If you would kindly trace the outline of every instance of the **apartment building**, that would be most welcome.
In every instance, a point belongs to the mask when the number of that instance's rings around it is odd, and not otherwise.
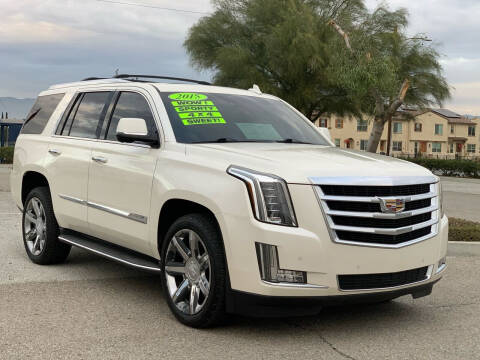
[[[446,109],[431,109],[423,110],[403,109],[393,118],[392,123],[391,153],[395,156],[422,154],[420,155],[434,157],[438,155],[446,158],[458,156],[480,157],[480,118],[472,119],[467,118]],[[373,118],[358,119],[351,117],[340,117],[334,115],[327,117],[322,117],[315,122],[317,126],[329,128],[332,139],[338,147],[365,150],[367,146],[368,140],[373,124]],[[387,140],[387,124],[385,126],[377,152],[386,152]]]

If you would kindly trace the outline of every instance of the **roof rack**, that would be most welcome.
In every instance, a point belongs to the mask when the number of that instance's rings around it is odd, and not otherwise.
[[[97,80],[103,80],[107,78],[95,77],[89,77],[84,79],[80,80],[82,81],[86,81]]]
[[[145,78],[158,79],[171,80],[188,82],[195,83],[203,85],[211,85],[211,83],[205,81],[183,78],[164,76],[150,75],[128,74],[118,74],[120,75],[116,75],[112,78],[121,79],[123,79],[133,81],[137,78]]]

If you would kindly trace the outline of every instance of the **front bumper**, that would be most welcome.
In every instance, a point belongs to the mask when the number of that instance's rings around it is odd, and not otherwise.
[[[418,298],[430,295],[432,291],[433,286],[440,278],[427,283],[394,290],[390,290],[374,293],[367,293],[344,295],[305,297],[266,296],[231,290],[227,293],[227,312],[240,315],[259,317],[277,317],[298,316],[315,315],[319,313],[322,308],[330,306],[340,306],[352,304],[358,304],[379,303],[397,298],[398,297],[411,294],[413,298]]]
[[[438,222],[438,234],[421,242],[399,248],[381,248],[334,243],[331,239],[312,186],[306,185],[288,185],[295,208],[299,227],[295,228],[262,223],[244,215],[251,213],[250,205],[245,197],[234,206],[224,219],[223,233],[226,239],[225,244],[231,287],[233,293],[250,294],[277,298],[330,297],[334,298],[346,296],[353,299],[356,295],[385,293],[397,291],[409,294],[409,290],[419,286],[427,287],[439,280],[443,269],[438,269],[439,260],[446,256],[448,236],[448,220],[445,216]],[[371,289],[347,291],[338,288],[338,275],[393,273],[429,266],[430,276],[422,281],[392,288]],[[280,268],[302,271],[307,273],[307,284],[299,285],[263,282],[260,276],[255,246],[255,241],[277,246]]]

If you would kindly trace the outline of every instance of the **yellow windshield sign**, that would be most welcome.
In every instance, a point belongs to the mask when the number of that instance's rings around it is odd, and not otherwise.
[[[196,93],[176,93],[169,95],[169,98],[173,100],[203,100],[207,99],[207,95]]]
[[[194,93],[175,93],[168,96],[173,100],[171,103],[178,115],[184,125],[226,124],[226,123],[222,115],[219,110],[212,101],[208,100],[208,96],[204,94]]]
[[[226,123],[224,119],[220,117],[216,117],[218,118],[199,118],[183,119],[182,121],[184,125],[196,125],[215,124],[224,124]]]

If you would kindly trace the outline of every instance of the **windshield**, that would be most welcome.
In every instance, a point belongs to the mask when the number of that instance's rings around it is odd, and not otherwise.
[[[167,110],[177,141],[181,143],[232,142],[272,142],[303,143],[319,145],[328,145],[324,138],[299,115],[288,106],[281,101],[252,96],[212,93],[177,93],[163,92],[161,96]]]

